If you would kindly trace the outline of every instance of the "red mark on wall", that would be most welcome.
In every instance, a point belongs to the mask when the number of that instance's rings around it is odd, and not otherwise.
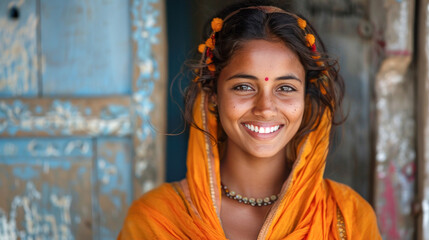
[[[388,172],[382,180],[384,186],[383,199],[385,199],[385,202],[381,209],[377,212],[380,216],[380,225],[381,231],[387,234],[387,239],[398,240],[400,239],[400,235],[398,231],[397,220],[397,204],[395,194],[394,180],[392,180],[396,174],[396,168],[392,161],[389,165]]]

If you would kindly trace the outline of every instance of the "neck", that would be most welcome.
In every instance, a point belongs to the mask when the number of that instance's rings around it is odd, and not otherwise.
[[[228,141],[221,164],[221,177],[222,183],[226,185],[231,190],[248,197],[264,197],[279,193],[284,182],[287,178],[289,174],[289,169],[287,169],[286,156],[285,151],[281,151],[274,156],[265,158],[259,158],[248,154],[242,151],[232,143]]]

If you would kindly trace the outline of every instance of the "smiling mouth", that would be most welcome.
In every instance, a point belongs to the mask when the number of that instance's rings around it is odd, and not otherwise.
[[[281,126],[282,125],[276,125],[267,127],[257,126],[250,124],[244,124],[245,127],[249,129],[249,130],[253,132],[266,134],[275,132],[279,130]]]

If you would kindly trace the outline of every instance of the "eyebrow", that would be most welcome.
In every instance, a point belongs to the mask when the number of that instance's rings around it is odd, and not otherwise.
[[[257,80],[259,79],[255,76],[246,74],[236,74],[225,80],[227,81],[236,78],[242,78],[252,80]],[[295,76],[296,75],[288,74],[290,75],[281,76],[274,79],[277,80],[296,80],[302,83],[302,80]]]

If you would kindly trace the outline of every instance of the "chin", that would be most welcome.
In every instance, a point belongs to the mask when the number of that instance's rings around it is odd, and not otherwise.
[[[283,152],[284,152],[284,147],[279,149],[268,149],[264,147],[260,147],[260,148],[255,147],[248,151],[248,154],[256,158],[270,158],[274,157]]]

